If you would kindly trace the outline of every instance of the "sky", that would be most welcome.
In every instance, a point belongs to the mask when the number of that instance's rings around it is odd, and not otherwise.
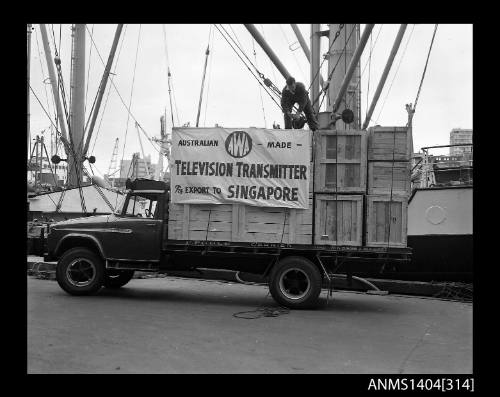
[[[172,127],[167,74],[167,65],[171,72],[173,111],[175,127],[189,122],[192,127],[196,122],[206,47],[210,48],[199,127],[213,127],[216,123],[224,127],[271,127],[275,121],[283,127],[282,112],[257,82],[213,25],[205,24],[131,24],[124,26],[113,66],[113,84],[108,83],[88,152],[96,157],[94,171],[101,176],[108,172],[116,138],[120,138],[117,161],[132,158],[132,153],[141,151],[137,130],[119,95],[130,109],[133,115],[150,137],[160,137],[160,115],[167,114],[167,129]],[[413,122],[414,151],[426,146],[449,144],[449,133],[454,128],[472,128],[472,25],[439,24]],[[372,118],[370,125],[403,126],[408,122],[405,104],[414,102],[426,60],[434,28],[432,24],[410,24],[407,29]],[[399,27],[395,24],[376,24],[361,58],[361,112],[363,119],[385,65]],[[86,119],[95,98],[117,25],[88,24],[86,40]],[[309,88],[309,64],[289,24],[255,24],[290,73]],[[54,107],[39,25],[34,25],[31,43],[30,85],[54,121]],[[280,89],[285,85],[284,79],[242,24],[223,24],[227,31],[238,40],[241,47],[259,70]],[[59,52],[65,88],[69,99],[71,56],[71,25],[47,25],[54,57],[54,37]],[[51,122],[35,97],[30,95],[30,137],[42,134],[49,140]],[[159,151],[141,134],[145,153],[156,163]],[[310,25],[298,25],[308,44],[310,36]],[[321,54],[328,50],[328,40],[321,39]],[[447,154],[447,150],[441,150],[433,154]]]

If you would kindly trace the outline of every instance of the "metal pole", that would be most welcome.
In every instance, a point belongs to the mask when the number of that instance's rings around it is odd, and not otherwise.
[[[311,54],[306,42],[299,29],[297,25],[295,24],[290,24],[302,48],[304,53],[308,60],[310,64],[311,62]],[[323,87],[324,83],[323,77],[322,76],[320,72],[319,74],[319,78],[321,86]]]
[[[313,109],[317,114],[319,111],[319,101],[314,102],[319,95],[320,89],[319,85],[319,81],[317,78],[317,74],[321,75],[319,70],[320,66],[320,24],[311,24],[311,38],[310,75],[311,87],[310,96],[311,102],[313,105]]]
[[[85,24],[76,24],[73,26],[74,40],[74,46],[73,63],[71,93],[71,108],[70,119],[71,133],[74,152],[70,154],[68,164],[70,169],[69,184],[73,186],[79,186],[82,181],[83,147],[84,130],[85,124],[85,36]]]
[[[196,127],[200,126],[199,125],[199,120],[201,109],[202,101],[204,86],[205,78],[206,74],[207,64],[209,53],[209,47],[208,45],[205,54],[206,55],[205,59],[203,75],[202,79],[200,96],[199,100],[199,104],[196,122]]]
[[[291,76],[290,74],[284,66],[260,33],[253,24],[244,24],[244,25],[256,41],[260,46],[266,53],[273,63],[277,68],[284,78],[285,79]]]
[[[27,37],[27,141],[28,153],[29,153],[31,141],[30,138],[30,71],[31,49],[31,40],[32,28],[32,24],[28,24]]]
[[[352,77],[368,39],[375,24],[367,24],[360,39],[359,43],[353,55],[348,67],[341,86],[338,93],[336,98],[333,104],[332,112],[336,112],[340,104],[341,100],[345,94]]]
[[[366,129],[368,126],[372,116],[381,93],[384,86],[394,60],[399,48],[405,32],[407,24],[401,24],[393,45],[393,46],[382,75],[380,79],[376,90],[373,97],[371,104],[367,113],[366,118],[363,124],[362,129]]]
[[[108,59],[101,81],[95,107],[92,114],[92,118],[89,127],[87,131],[87,136],[83,153],[83,157],[86,157],[88,149],[93,131],[100,107],[107,83],[118,44],[121,33],[123,28],[123,24],[118,24]]]
[[[40,24],[40,30],[45,53],[52,90],[54,98],[56,105],[57,115],[59,120],[62,137],[62,139],[67,156],[69,156],[70,152],[69,147],[68,136],[66,130],[65,118],[61,103],[57,84],[57,80],[55,72],[47,33],[45,24]]]

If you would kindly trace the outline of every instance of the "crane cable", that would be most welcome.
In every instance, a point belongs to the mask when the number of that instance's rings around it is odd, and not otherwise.
[[[217,25],[216,24],[214,25],[222,36],[230,46],[243,63],[247,68],[259,84],[263,87],[265,91],[271,98],[281,110],[283,110],[281,106],[272,95],[260,81],[243,59],[236,50],[233,46],[224,35]]]
[[[425,76],[429,60],[430,55],[434,41],[438,25],[439,24],[435,24],[433,35],[431,41],[429,48],[425,65],[421,79],[417,94],[414,102],[413,111],[414,112],[416,108],[419,97],[423,83]]]

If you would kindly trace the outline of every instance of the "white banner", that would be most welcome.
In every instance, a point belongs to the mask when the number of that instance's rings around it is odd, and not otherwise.
[[[173,128],[170,169],[171,175],[171,197],[173,203],[184,204],[219,204],[240,203],[257,206],[298,208],[307,210],[308,204],[310,168],[310,144],[311,132],[307,130],[275,130],[256,128],[239,129],[221,128]]]

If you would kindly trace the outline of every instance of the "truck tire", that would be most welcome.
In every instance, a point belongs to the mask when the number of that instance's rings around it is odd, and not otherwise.
[[[275,301],[280,304],[291,309],[310,309],[315,308],[318,304],[318,300],[322,285],[322,277],[320,271],[312,262],[305,258],[296,256],[283,258],[271,271],[269,285],[270,292]]]
[[[106,275],[104,281],[104,287],[112,289],[116,289],[121,287],[128,283],[132,279],[134,274],[134,270],[107,270]]]
[[[103,285],[105,278],[105,269],[103,261],[96,253],[87,248],[77,247],[69,250],[64,253],[58,262],[56,270],[56,279],[59,285],[63,290],[72,295],[90,295],[96,293]]]

